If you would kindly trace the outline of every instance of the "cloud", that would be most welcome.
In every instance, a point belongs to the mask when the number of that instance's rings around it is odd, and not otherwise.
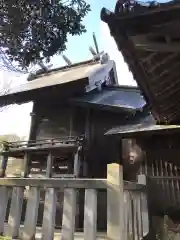
[[[100,44],[102,49],[109,54],[111,59],[115,61],[116,65],[117,72],[119,83],[120,85],[124,85],[137,86],[136,82],[133,78],[132,74],[129,70],[127,65],[124,60],[122,55],[119,51],[115,42],[113,38],[111,37],[109,29],[106,23],[102,22],[100,24]]]
[[[29,135],[31,116],[30,118],[30,113],[32,109],[32,103],[25,103],[27,104],[17,105],[11,106],[4,110],[0,114],[0,135],[7,134],[16,134],[20,136],[27,136]]]
[[[26,103],[28,104],[17,105],[13,105],[7,108],[3,109],[3,110],[0,114],[0,135],[7,134],[16,134],[20,136],[28,136],[29,134],[30,124],[31,116],[30,118],[30,113],[32,110],[32,103]],[[4,71],[0,71],[0,87],[2,87],[6,86],[6,82],[10,82],[12,80],[10,88],[16,87],[21,84],[25,82],[27,77],[27,74],[17,74],[13,72]]]

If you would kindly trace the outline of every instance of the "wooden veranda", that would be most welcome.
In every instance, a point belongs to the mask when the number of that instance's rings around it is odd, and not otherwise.
[[[48,151],[43,147],[37,152],[46,151],[47,155],[47,166],[46,177],[42,178],[29,178],[25,169],[22,178],[9,178],[5,177],[0,178],[0,234],[15,239],[38,239],[38,238],[50,240],[61,236],[61,239],[66,240],[77,239],[79,238],[91,240],[98,238],[103,239],[110,239],[114,240],[119,239],[135,239],[140,240],[149,232],[148,212],[146,194],[146,179],[144,175],[139,175],[139,183],[123,181],[123,168],[118,164],[112,163],[107,166],[107,179],[86,179],[74,177],[51,178],[52,164],[52,152],[59,147],[62,148],[62,143],[57,143],[56,147],[52,148],[48,147]],[[107,191],[107,231],[100,234],[97,230],[97,222],[102,220],[98,218],[98,192],[102,190]],[[27,170],[28,159],[29,152],[36,152],[36,147],[26,148],[9,150],[6,149],[0,153],[4,156],[1,167],[5,171],[8,159],[8,154],[12,154],[13,151],[19,153],[24,154],[24,166]],[[76,228],[76,221],[78,221],[78,215],[80,204],[78,203],[79,199],[78,194],[83,188],[84,192],[84,226],[83,231],[79,232]],[[43,216],[42,221],[42,225],[37,227],[38,213],[39,204],[42,201],[40,191],[45,191]],[[56,210],[59,206],[59,201],[58,196],[59,192],[63,193],[62,216],[58,215]],[[55,221],[57,217],[62,219],[61,229],[56,230]],[[26,215],[22,221],[22,214]]]
[[[143,235],[147,234],[148,221],[146,201],[145,185],[128,182],[123,182],[122,173],[122,168],[117,164],[109,164],[107,172],[107,179],[35,179],[21,178],[17,179],[11,178],[0,178],[0,229],[1,235],[9,236],[15,239],[33,239],[39,236],[43,239],[53,239],[57,233],[54,226],[55,222],[56,207],[58,203],[57,195],[58,191],[64,191],[64,197],[61,236],[61,239],[74,239],[75,234],[75,226],[77,198],[78,189],[85,189],[84,220],[84,230],[83,234],[78,235],[84,239],[95,239],[99,236],[104,239],[142,239]],[[98,234],[96,230],[97,218],[97,191],[100,189],[107,189],[107,233]],[[40,199],[40,191],[41,187],[46,189],[42,229],[37,227],[38,207]],[[21,223],[21,212],[24,194],[27,200],[25,219],[24,223]],[[8,218],[8,223],[5,224],[5,221],[8,198],[11,198],[11,205]],[[25,187],[29,187],[28,195],[26,192]],[[140,176],[140,180],[144,180],[144,176]]]

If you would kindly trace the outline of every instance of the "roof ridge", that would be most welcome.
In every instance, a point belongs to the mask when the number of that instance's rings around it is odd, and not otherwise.
[[[86,60],[88,61],[78,62],[71,65],[67,65],[52,69],[51,69],[47,71],[40,72],[39,74],[37,73],[38,74],[34,73],[36,74],[31,73],[28,78],[30,78],[27,81],[37,80],[35,79],[48,75],[50,75],[59,71],[64,70],[70,70],[70,69],[82,66],[90,65],[99,63],[99,61],[91,60]]]

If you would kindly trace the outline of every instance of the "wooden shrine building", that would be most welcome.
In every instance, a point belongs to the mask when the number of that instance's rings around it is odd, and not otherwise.
[[[147,107],[152,114],[155,122],[129,125],[116,127],[108,131],[107,135],[119,140],[122,147],[121,157],[124,167],[125,178],[135,180],[138,174],[143,172],[147,177],[147,183],[149,207],[149,212],[151,216],[161,216],[168,215],[175,221],[180,222],[179,202],[180,166],[179,160],[180,146],[179,142],[180,106],[179,95],[180,97],[180,73],[179,69],[180,57],[180,20],[179,9],[180,5],[179,1],[172,1],[164,3],[153,2],[144,4],[138,1],[117,1],[114,13],[104,8],[101,13],[101,19],[108,24],[112,36],[115,40],[117,45],[130,69],[147,103]],[[134,171],[131,176],[130,169]]]
[[[158,123],[179,124],[180,116],[179,106],[180,80],[179,81],[180,71],[179,67],[180,61],[180,20],[179,11],[180,1],[170,1],[162,3],[157,2],[153,4],[148,3],[144,4],[138,1],[126,1],[125,5],[118,0],[114,12],[111,12],[103,7],[101,14],[101,19],[108,24],[112,36],[116,42],[119,50],[122,54],[140,89],[141,90],[149,108]]]
[[[145,102],[139,90],[135,87],[126,87],[118,85],[117,75],[114,61],[109,60],[105,63],[93,61],[84,62],[66,67],[49,71],[48,73],[41,74],[34,79],[11,91],[8,94],[0,96],[0,101],[1,105],[14,103],[21,104],[28,101],[34,101],[30,133],[29,141],[39,142],[40,147],[42,143],[51,144],[47,139],[53,139],[62,142],[68,150],[60,156],[58,152],[54,158],[54,162],[57,172],[62,173],[58,168],[58,163],[63,165],[74,161],[71,152],[74,152],[73,144],[81,145],[79,154],[83,160],[82,168],[78,167],[75,172],[70,165],[68,169],[62,171],[65,173],[91,177],[103,177],[103,171],[98,174],[98,164],[102,171],[102,161],[108,163],[112,158],[113,150],[106,141],[104,134],[108,129],[121,123],[123,124],[135,118],[142,118],[146,113],[144,110]],[[41,174],[43,170],[43,162],[46,165],[42,154],[40,164]],[[22,157],[19,151],[11,153],[15,157]],[[60,161],[61,156],[64,160]],[[32,164],[34,160],[32,155]],[[93,166],[96,162],[96,167]]]
[[[115,162],[119,159],[119,142],[111,141],[103,134],[111,128],[121,124],[131,123],[135,120],[140,121],[148,114],[145,108],[146,104],[138,88],[134,87],[119,86],[114,61],[108,59],[105,62],[101,60],[92,60],[59,68],[37,75],[16,89],[13,89],[5,95],[0,96],[0,105],[15,104],[21,104],[30,101],[34,101],[33,110],[31,114],[31,125],[29,141],[25,142],[13,142],[4,144],[4,151],[1,153],[4,157],[1,167],[1,176],[5,176],[5,171],[8,157],[19,158],[24,158],[27,165],[22,173],[22,177],[31,178],[76,179],[78,178],[101,179],[107,177],[107,164]],[[97,222],[98,230],[102,231],[106,229],[106,223],[107,215],[105,210],[107,205],[106,190],[99,190],[98,195]],[[76,229],[83,229],[84,195],[80,190],[78,200],[78,210],[76,218]],[[62,218],[61,218],[63,198],[63,194],[61,191],[58,195],[58,202],[55,223],[56,227],[61,227]],[[41,200],[37,221],[38,225],[42,225],[43,213],[43,200]],[[22,214],[21,221],[23,222],[25,217]],[[43,192],[40,199],[44,199]]]

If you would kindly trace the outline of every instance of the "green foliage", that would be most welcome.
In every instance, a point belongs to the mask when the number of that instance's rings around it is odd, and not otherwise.
[[[5,135],[0,135],[0,151],[4,148],[5,144],[4,146],[4,142],[10,142],[21,141],[21,138],[18,136],[14,134],[9,134]]]
[[[10,174],[12,176],[16,177],[20,176],[22,171],[23,167],[24,160],[23,159],[19,159],[15,158],[16,159],[10,158],[8,160],[6,172],[6,175]],[[15,134],[8,134],[6,135],[0,135],[0,151],[2,151],[4,146],[2,143],[5,141],[6,142],[10,142],[23,141],[23,138],[22,138]],[[2,159],[0,155],[0,157],[0,165]],[[1,237],[0,239],[1,240]]]
[[[9,134],[5,135],[0,135],[0,142],[4,141],[9,142],[21,141],[20,140],[22,139],[20,137],[14,134]]]
[[[0,240],[10,240],[12,238],[5,236],[0,236]]]
[[[83,0],[11,0],[0,0],[0,49],[8,56],[11,61],[16,61],[23,68],[27,67],[32,63],[34,64],[43,59],[48,62],[54,54],[60,53],[66,49],[67,38],[68,34],[73,35],[79,35],[86,31],[82,21],[85,16],[90,10],[90,6]]]

